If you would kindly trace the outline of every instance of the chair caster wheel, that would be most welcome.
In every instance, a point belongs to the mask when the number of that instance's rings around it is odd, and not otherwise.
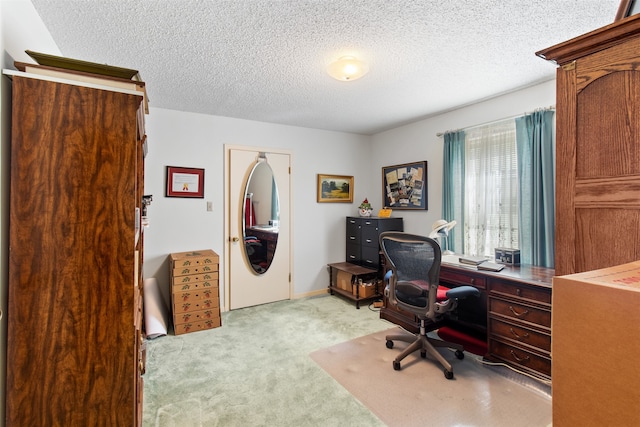
[[[464,359],[464,352],[459,350],[456,350],[455,352],[455,356],[460,360]]]
[[[393,341],[391,340],[387,340],[386,342],[386,346],[388,349],[392,349],[394,345]]]
[[[453,379],[454,375],[453,372],[449,371],[445,369],[444,371],[444,375],[446,379]]]
[[[393,369],[397,371],[401,370],[401,367],[400,362],[394,361],[393,362]]]

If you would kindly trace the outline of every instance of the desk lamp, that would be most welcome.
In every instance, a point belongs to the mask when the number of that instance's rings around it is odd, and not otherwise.
[[[458,223],[454,220],[448,223],[445,219],[440,219],[433,223],[432,227],[432,231],[428,237],[435,239],[439,239],[440,245],[442,249],[442,255],[454,255],[453,251],[449,250],[448,237],[449,231]]]

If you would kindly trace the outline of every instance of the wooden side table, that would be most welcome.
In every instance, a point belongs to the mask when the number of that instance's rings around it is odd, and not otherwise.
[[[377,277],[378,273],[377,269],[373,269],[346,262],[328,264],[330,276],[329,289],[331,296],[336,293],[356,302],[356,308],[360,309],[360,301],[373,299],[382,297],[381,287]],[[360,280],[371,280],[375,280],[375,289],[373,294],[364,296],[360,295],[360,287],[357,285]]]

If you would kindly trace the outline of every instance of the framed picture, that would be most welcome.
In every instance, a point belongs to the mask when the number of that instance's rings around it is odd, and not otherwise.
[[[640,12],[640,0],[621,0],[614,22],[638,13]]]
[[[427,161],[418,162],[384,167],[382,169],[383,197],[382,197],[384,208],[401,209],[420,209],[424,210],[428,209],[427,198]]]
[[[317,202],[322,203],[339,202],[352,203],[353,201],[354,176],[350,176],[319,174],[317,176]]]
[[[204,198],[204,169],[167,166],[166,169],[166,197],[197,198]]]

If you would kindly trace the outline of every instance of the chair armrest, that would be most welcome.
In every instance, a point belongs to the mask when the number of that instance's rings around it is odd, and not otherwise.
[[[446,294],[447,298],[452,299],[463,299],[471,296],[480,297],[480,291],[472,286],[459,286],[461,287],[456,287],[449,290]]]
[[[384,277],[384,279],[387,283],[388,282],[393,274],[393,272],[390,268],[390,270],[388,270]]]

